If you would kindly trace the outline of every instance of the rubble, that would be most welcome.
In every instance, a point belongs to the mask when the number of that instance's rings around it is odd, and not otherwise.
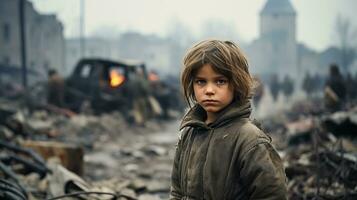
[[[169,191],[171,166],[177,134],[164,132],[160,132],[165,127],[156,121],[148,121],[145,127],[132,127],[119,112],[106,113],[99,116],[79,114],[68,116],[54,113],[47,110],[35,110],[31,112],[27,110],[18,109],[10,112],[6,112],[6,119],[1,122],[0,136],[5,141],[0,144],[1,148],[5,147],[10,150],[23,149],[23,151],[10,152],[1,150],[1,162],[0,179],[5,178],[23,187],[27,196],[23,199],[48,199],[68,195],[68,193],[74,193],[86,199],[167,199]],[[35,165],[31,167],[30,162],[19,162],[20,158],[31,161],[36,164],[38,163],[27,151],[35,153],[35,158],[42,158],[42,168]],[[49,162],[55,157],[59,160],[55,165]],[[16,163],[4,160],[11,155],[11,160],[16,160]],[[178,126],[174,120],[175,127],[172,131],[176,131]],[[150,139],[152,132],[158,132]],[[171,134],[171,139],[167,139],[167,134]],[[65,181],[66,177],[72,181]],[[69,170],[76,172],[80,177]],[[28,154],[24,158],[22,154]],[[10,141],[13,145],[9,147]]]
[[[169,194],[171,169],[178,135],[178,119],[165,124],[158,120],[147,121],[144,126],[132,126],[120,112],[115,111],[98,115],[93,115],[88,113],[66,114],[42,107],[31,111],[20,107],[15,111],[11,105],[0,103],[0,162],[0,189],[3,184],[11,185],[11,191],[0,191],[0,198],[11,195],[18,199],[56,199],[72,197],[79,197],[83,199],[117,199],[122,200],[135,199],[139,200],[160,199],[167,199]],[[295,104],[291,109],[262,120],[262,127],[272,136],[274,144],[283,160],[288,180],[289,199],[357,199],[357,155],[356,118],[357,108],[331,113],[325,112],[315,105],[318,101]]]
[[[84,168],[83,158],[84,154],[83,149],[77,146],[73,145],[56,142],[42,141],[35,141],[28,140],[20,142],[21,146],[29,148],[34,150],[45,159],[47,160],[50,158],[55,157],[60,158],[61,164],[62,165],[67,169],[79,175],[83,175],[83,166]]]
[[[302,112],[297,112],[294,108],[286,113],[282,113],[280,118],[285,120],[268,120],[263,123],[269,123],[269,130],[283,160],[288,180],[288,185],[289,199],[357,199],[357,138],[355,126],[357,125],[355,118],[357,113],[355,108],[351,108],[347,110],[331,113],[319,111],[313,106],[313,102],[308,102],[305,108],[303,102],[294,107],[299,107]]]
[[[352,111],[344,112],[336,112],[330,115],[325,116],[324,115],[322,119],[323,121],[323,125],[327,131],[329,131],[335,134],[336,135],[342,135],[356,137],[357,133],[357,111],[351,110]]]

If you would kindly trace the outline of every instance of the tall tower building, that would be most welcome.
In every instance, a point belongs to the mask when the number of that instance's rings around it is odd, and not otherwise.
[[[261,57],[263,62],[261,62],[263,68],[266,73],[278,72],[279,74],[286,75],[284,74],[295,75],[297,72],[297,53],[296,30],[296,13],[290,1],[291,0],[268,0],[260,13],[260,37],[259,42]]]

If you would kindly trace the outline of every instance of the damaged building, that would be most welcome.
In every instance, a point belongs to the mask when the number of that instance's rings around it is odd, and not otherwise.
[[[32,3],[26,0],[25,3],[25,25],[26,47],[27,57],[26,64],[28,69],[35,71],[42,75],[43,78],[46,78],[47,70],[51,68],[61,72],[65,64],[65,52],[63,28],[62,23],[57,19],[56,15],[50,14],[41,14],[37,12]],[[0,5],[0,65],[18,67],[16,68],[21,68],[21,62],[20,25],[19,12],[20,0],[1,0]]]

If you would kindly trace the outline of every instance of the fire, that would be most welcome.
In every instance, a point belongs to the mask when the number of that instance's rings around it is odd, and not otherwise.
[[[110,85],[113,87],[117,87],[123,83],[125,79],[125,77],[121,74],[119,73],[115,70],[111,70],[110,73]]]
[[[155,73],[151,73],[153,72],[149,73],[148,79],[150,79],[148,80],[154,82],[159,81],[159,76]]]

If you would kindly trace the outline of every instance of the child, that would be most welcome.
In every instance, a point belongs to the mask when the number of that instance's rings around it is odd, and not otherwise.
[[[189,50],[184,59],[184,67],[181,79],[185,97],[191,108],[184,118],[181,125],[180,130],[184,130],[178,144],[173,166],[170,199],[174,200],[179,199],[234,200],[240,199],[245,200],[259,199],[263,200],[277,200],[286,199],[287,192],[285,182],[286,178],[280,157],[271,144],[271,139],[249,120],[251,109],[249,101],[253,83],[252,78],[249,73],[247,60],[237,45],[232,42],[215,40],[205,40],[195,45]]]

